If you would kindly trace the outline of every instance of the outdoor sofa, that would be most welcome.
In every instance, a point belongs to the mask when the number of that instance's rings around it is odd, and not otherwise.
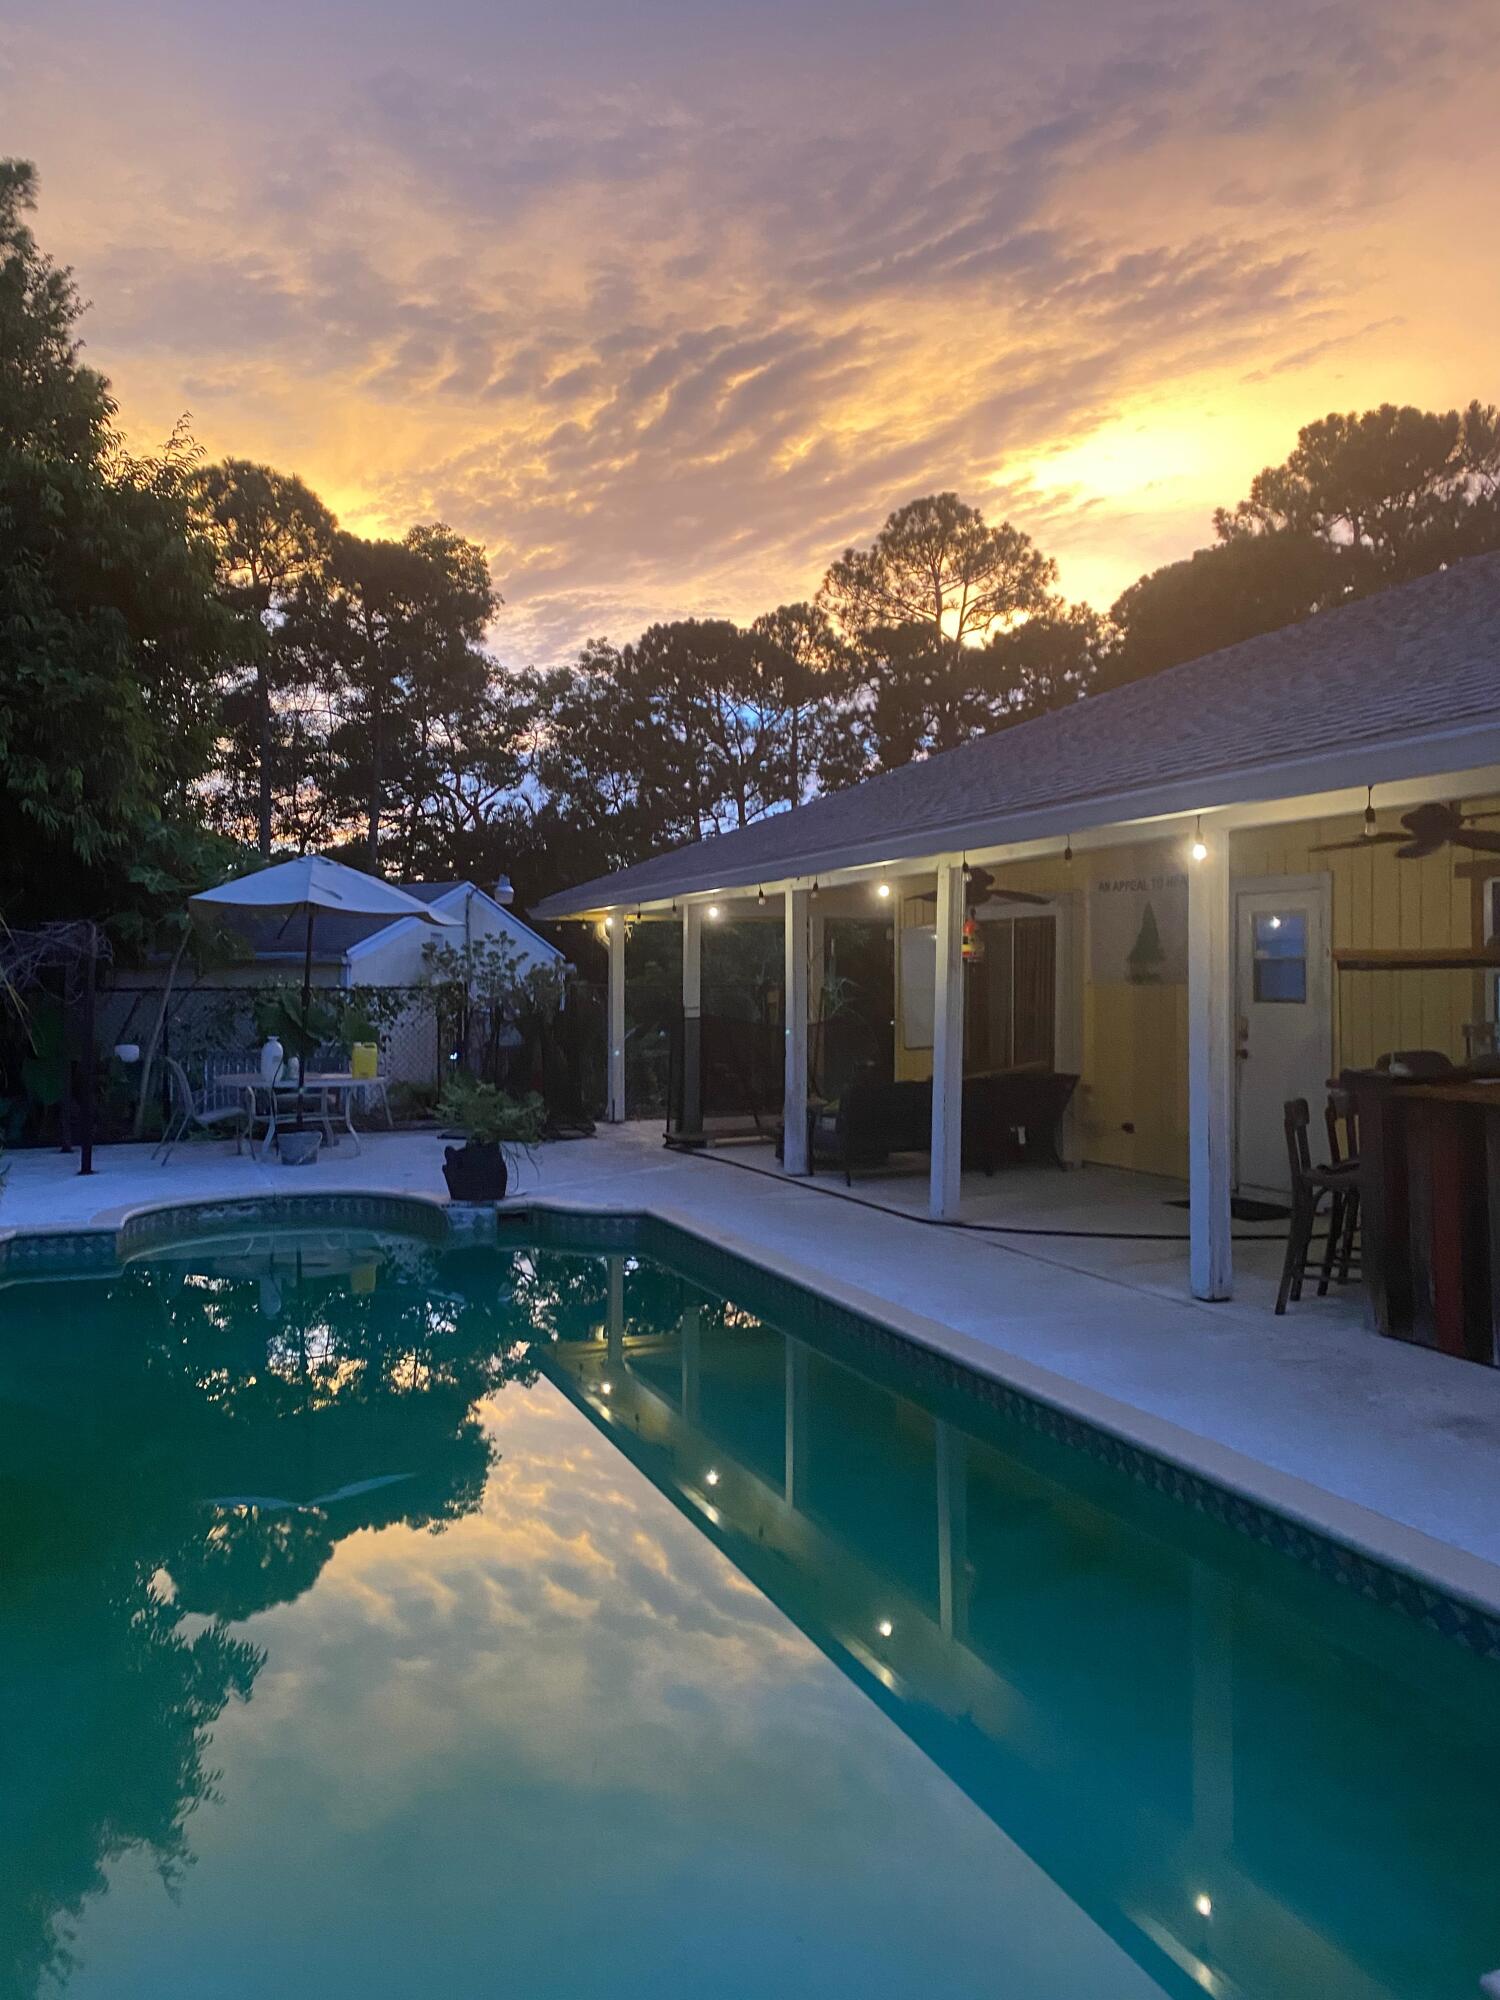
[[[1077,1074],[1058,1073],[1039,1065],[969,1075],[964,1079],[962,1106],[963,1162],[991,1174],[1005,1162],[1044,1158],[1060,1167],[1059,1126],[1078,1082]],[[810,1119],[809,1169],[815,1172],[819,1163],[841,1167],[848,1183],[855,1172],[885,1165],[893,1154],[931,1152],[932,1085],[930,1081],[891,1081],[868,1074],[852,1080],[836,1103],[816,1108]]]

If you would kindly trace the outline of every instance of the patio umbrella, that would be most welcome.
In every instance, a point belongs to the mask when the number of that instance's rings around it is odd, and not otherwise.
[[[315,921],[320,911],[388,918],[414,917],[437,926],[457,923],[459,919],[442,916],[398,887],[326,858],[312,855],[277,864],[249,875],[236,877],[190,898],[190,906],[218,913],[238,911],[306,918],[302,1002],[303,1039],[298,1058],[298,1129],[302,1129],[306,1030],[311,1007],[311,980]]]

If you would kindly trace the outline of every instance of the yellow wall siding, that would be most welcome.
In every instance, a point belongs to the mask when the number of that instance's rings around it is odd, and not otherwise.
[[[1467,947],[1481,942],[1478,884],[1455,873],[1465,854],[1446,848],[1420,860],[1398,860],[1394,845],[1384,843],[1331,853],[1312,852],[1324,842],[1358,839],[1361,823],[1358,816],[1261,830],[1233,836],[1232,866],[1236,877],[1327,872],[1331,879],[1333,947],[1369,949]],[[1464,1024],[1484,1018],[1483,976],[1469,971],[1384,970],[1334,972],[1334,1040],[1336,1064],[1368,1067],[1382,1054],[1398,1048],[1433,1048],[1459,1061],[1465,1055]],[[1398,815],[1382,813],[1381,830],[1399,830]],[[1496,799],[1464,801],[1471,810],[1495,809]]]
[[[1084,1069],[1077,1102],[1084,1157],[1091,1162],[1182,1176],[1187,1164],[1186,985],[1138,986],[1125,981],[1093,982],[1084,950]],[[1231,861],[1234,877],[1329,875],[1334,948],[1466,947],[1481,941],[1478,885],[1454,873],[1464,856],[1449,848],[1421,860],[1397,860],[1394,845],[1382,844],[1333,853],[1313,852],[1325,842],[1358,838],[1362,821],[1358,816],[1260,829],[1232,836]],[[1334,970],[1332,978],[1335,1065],[1370,1066],[1382,1052],[1409,1047],[1436,1048],[1460,1061],[1465,1053],[1463,1025],[1484,1016],[1483,978],[1472,972]],[[1144,843],[999,870],[1004,885],[1043,893],[1090,892],[1097,880],[1162,871],[1171,851],[1162,843]],[[897,980],[896,1074],[905,1079],[931,1075],[930,1050],[904,1050]],[[899,924],[922,920],[908,889],[897,908]],[[1473,810],[1500,809],[1499,799],[1464,802]],[[1381,830],[1399,828],[1396,814],[1381,813]]]

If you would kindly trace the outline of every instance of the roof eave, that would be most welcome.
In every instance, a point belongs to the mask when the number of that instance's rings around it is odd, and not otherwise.
[[[815,846],[771,863],[728,864],[711,878],[666,875],[632,893],[629,869],[544,899],[534,914],[544,920],[597,917],[611,910],[788,881],[839,870],[931,858],[941,854],[1081,833],[1189,813],[1206,812],[1358,786],[1375,785],[1500,765],[1500,710],[1492,715],[1402,737],[1350,741],[1337,749],[1175,780],[1163,785],[1061,801],[1019,813],[998,812],[922,824],[905,837],[887,831],[849,842]],[[716,847],[712,840],[684,849],[684,860]],[[604,894],[613,880],[621,885],[615,895]],[[1462,746],[1461,766],[1454,763],[1454,750]]]

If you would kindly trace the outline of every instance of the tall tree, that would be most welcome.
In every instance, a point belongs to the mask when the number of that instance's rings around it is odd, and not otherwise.
[[[825,766],[841,772],[845,734],[839,722],[856,683],[853,657],[823,608],[810,602],[798,602],[780,606],[754,619],[750,630],[760,649],[759,672],[763,702],[778,717],[786,774],[786,801],[791,808],[800,805],[812,790],[824,788]]]
[[[1255,475],[1247,499],[1215,513],[1216,544],[1142,578],[1118,599],[1110,614],[1115,633],[1103,678],[1111,685],[1226,646],[1500,544],[1500,421],[1494,408],[1473,402],[1465,410],[1436,413],[1390,404],[1362,413],[1333,413],[1302,428],[1288,459]]]
[[[310,579],[288,609],[288,634],[332,693],[336,716],[331,742],[335,762],[331,784],[346,814],[363,817],[365,863],[378,873],[382,859],[382,822],[389,810],[401,835],[430,798],[434,752],[479,726],[493,667],[480,645],[497,603],[482,550],[441,524],[414,527],[401,542],[339,535],[325,576]]]
[[[273,844],[278,758],[276,695],[288,692],[295,675],[295,652],[285,643],[284,612],[289,597],[319,575],[330,561],[336,532],[334,516],[301,479],[247,460],[233,458],[202,468],[194,484],[195,512],[214,550],[220,595],[237,616],[242,640],[237,685],[229,691],[225,709],[234,737],[228,761],[230,774],[253,769],[255,822],[260,853],[269,858]]]
[[[81,363],[76,327],[83,308],[71,273],[40,250],[25,218],[36,206],[37,181],[34,165],[19,159],[0,159],[0,452],[26,454],[75,465],[95,462],[113,442],[111,423],[116,409],[104,377]]]
[[[982,642],[1050,608],[1056,565],[1008,521],[993,526],[951,492],[914,500],[892,514],[869,549],[847,549],[827,572],[818,600],[859,655],[885,722],[875,733],[885,746],[877,761],[947,749],[994,721],[994,702],[983,690],[979,654]]]
[[[1500,423],[1495,409],[1474,401],[1462,412],[1436,413],[1388,403],[1361,414],[1333,413],[1302,428],[1287,461],[1256,474],[1248,497],[1232,510],[1218,509],[1214,523],[1221,542],[1273,533],[1312,536],[1345,558],[1349,591],[1368,590],[1424,573],[1455,556],[1500,544]]]
[[[81,307],[70,276],[41,254],[24,219],[34,200],[34,174],[23,162],[0,164],[0,911],[13,920],[118,911],[131,900],[132,876],[171,860],[173,827],[190,817],[192,788],[207,765],[217,727],[215,689],[228,623],[214,598],[210,553],[191,527],[186,490],[194,452],[181,436],[157,459],[129,458],[111,433],[108,385],[80,362],[76,326]]]
[[[1238,534],[1141,578],[1117,598],[1110,615],[1111,637],[1100,672],[1101,686],[1115,686],[1286,625],[1340,600],[1345,588],[1340,553],[1315,535],[1284,529],[1255,534]]]

